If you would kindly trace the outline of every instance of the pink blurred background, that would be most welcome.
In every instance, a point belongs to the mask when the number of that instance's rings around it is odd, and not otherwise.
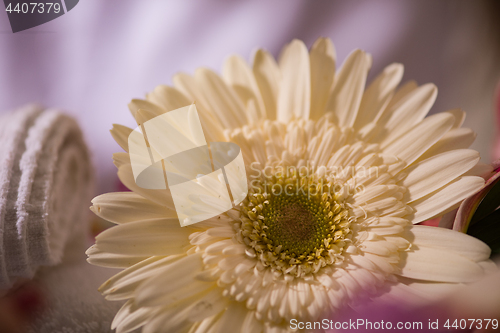
[[[23,32],[12,34],[5,11],[0,13],[0,112],[7,112],[30,101],[65,110],[77,118],[84,130],[98,173],[98,193],[116,190],[117,180],[111,154],[121,150],[108,132],[113,123],[135,126],[126,106],[130,99],[143,96],[159,84],[170,84],[172,75],[180,71],[191,73],[199,66],[206,66],[219,71],[223,61],[229,54],[236,53],[249,59],[256,47],[264,47],[277,57],[283,45],[294,38],[302,39],[309,47],[318,36],[330,37],[334,41],[340,63],[356,47],[372,53],[374,61],[370,77],[392,62],[402,62],[405,66],[404,80],[414,79],[420,84],[433,81],[439,88],[438,99],[431,113],[459,107],[467,111],[466,125],[479,133],[474,148],[480,151],[484,162],[490,162],[495,128],[493,98],[500,71],[498,54],[499,32],[495,23],[500,15],[494,1],[418,0],[409,1],[389,0],[327,1],[267,0],[245,1],[83,0],[72,10],[58,19]]]

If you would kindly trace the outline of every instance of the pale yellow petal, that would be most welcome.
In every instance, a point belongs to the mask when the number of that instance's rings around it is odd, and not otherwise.
[[[259,49],[255,54],[253,61],[253,72],[256,81],[266,109],[267,118],[271,120],[276,120],[276,112],[279,87],[281,80],[281,72],[274,58],[267,52],[265,50]]]
[[[115,299],[120,299],[129,298],[133,296],[137,287],[144,281],[156,275],[166,267],[172,263],[185,257],[185,253],[181,255],[171,256],[166,257],[162,256],[153,256],[123,270],[113,276],[100,286],[98,289],[101,293],[107,297],[111,297]]]
[[[168,189],[162,190],[156,190],[146,189],[142,188],[136,184],[130,162],[130,160],[127,153],[114,153],[113,156],[114,162],[118,169],[118,177],[123,184],[128,188],[134,192],[160,205],[165,206],[171,210],[175,210],[175,208],[171,194]]]
[[[196,274],[201,271],[203,266],[203,262],[200,254],[193,254],[172,263],[163,268],[163,274],[158,274],[150,279],[139,287],[137,291],[137,302],[144,306],[149,306],[166,305],[209,289],[214,286],[214,282],[205,282],[195,279]]]
[[[277,119],[282,122],[287,122],[293,118],[308,118],[310,113],[311,95],[311,80],[309,54],[307,49],[303,42],[298,40],[294,40],[284,48],[280,57],[279,65],[282,75],[280,89],[278,93],[277,110]]]
[[[453,109],[451,110],[445,111],[445,112],[453,114],[455,118],[455,122],[452,128],[455,129],[460,128],[465,120],[466,114],[463,110],[459,109]]]
[[[395,156],[408,164],[412,163],[430,147],[442,137],[445,133],[449,131],[454,122],[454,117],[449,114],[443,113],[430,116],[409,130],[399,138],[384,148],[384,153]]]
[[[155,219],[118,225],[108,229],[96,236],[96,245],[103,251],[111,253],[142,256],[165,255],[179,254],[185,251],[184,247],[189,245],[188,236],[193,231],[186,227],[180,227],[178,219]]]
[[[123,333],[132,331],[138,328],[146,323],[150,319],[152,314],[151,309],[139,307],[135,304],[133,300],[130,300],[122,306],[116,315],[111,325],[111,329],[116,329],[116,333]]]
[[[205,100],[216,117],[225,128],[232,128],[241,127],[247,123],[245,112],[245,108],[241,100],[232,88],[228,87],[226,83],[215,73],[209,69],[201,68],[195,72],[195,79]]]
[[[98,266],[113,268],[127,268],[136,264],[148,258],[147,256],[141,256],[118,254],[110,253],[100,250],[95,244],[86,251],[87,257],[88,255],[87,261],[91,264]]]
[[[173,81],[176,88],[180,91],[192,102],[196,104],[204,131],[205,136],[208,142],[224,141],[223,128],[221,124],[217,119],[207,100],[205,98],[201,91],[201,89],[194,78],[184,73],[179,73],[173,77]]]
[[[415,210],[415,211],[411,220],[414,224],[420,222],[433,218],[456,207],[464,199],[472,195],[484,185],[484,178],[473,176],[465,176],[454,181],[448,185],[417,200],[408,205]]]
[[[389,109],[385,111],[378,124],[383,126],[385,130],[383,136],[376,139],[376,141],[380,140],[382,146],[385,146],[406,132],[415,125],[422,121],[429,111],[437,96],[437,89],[435,85],[431,84],[427,84],[417,88],[401,98],[401,100]]]
[[[411,227],[405,235],[405,238],[411,241],[411,243],[419,247],[437,248],[440,249],[453,252],[476,262],[487,260],[490,256],[491,250],[488,245],[476,238],[460,232],[448,229],[421,225],[416,225]]]
[[[133,130],[131,128],[117,124],[113,124],[113,128],[110,131],[111,134],[115,141],[119,144],[121,148],[128,152],[128,137]]]
[[[471,282],[476,280],[483,275],[483,269],[475,262],[452,251],[441,249],[422,246],[412,251],[405,253],[400,264],[401,268],[400,276],[429,281],[456,283],[463,282]]]
[[[366,77],[371,66],[371,56],[360,50],[356,50],[349,55],[336,75],[333,89],[328,100],[326,108],[327,112],[334,112],[339,126],[353,127],[355,121],[364,91],[366,81]]]
[[[396,63],[388,66],[378,75],[368,87],[364,93],[361,102],[354,126],[355,129],[360,129],[371,122],[376,122],[379,118],[393,96],[395,90],[403,75],[404,69],[403,65]]]
[[[410,80],[397,89],[394,95],[390,101],[386,109],[387,110],[388,110],[392,109],[395,104],[399,103],[400,100],[414,90],[418,88],[418,84],[413,80]]]
[[[420,161],[439,154],[456,149],[462,149],[469,148],[476,138],[476,134],[470,129],[466,128],[459,128],[457,129],[452,129],[447,133],[438,141],[427,150],[423,155],[419,157],[417,161]]]
[[[137,99],[133,99],[128,105],[129,109],[135,119],[136,117],[137,111],[140,109],[146,110],[152,113],[157,116],[162,114],[166,112],[167,110],[161,106],[156,104],[153,102],[145,100]]]
[[[314,44],[311,49],[310,54],[311,89],[311,94],[310,119],[317,120],[325,113],[325,107],[332,89],[335,74],[336,54],[333,44],[329,38],[319,38]]]
[[[405,201],[410,202],[414,201],[438,189],[452,181],[474,167],[480,159],[479,153],[473,150],[465,149],[459,149],[440,154],[414,164],[401,172],[408,175],[398,183],[409,190],[405,193]]]
[[[171,111],[189,105],[193,102],[188,98],[180,91],[172,87],[164,85],[158,85],[151,93],[147,94],[147,99],[153,103],[160,106],[166,112]]]
[[[257,119],[261,120],[266,118],[266,110],[253,72],[244,59],[238,56],[231,56],[225,61],[223,71],[223,77],[228,84],[233,88],[245,105],[247,105],[252,99],[255,110]]]
[[[118,224],[130,222],[141,221],[150,219],[167,218],[176,218],[175,210],[171,210],[164,206],[155,203],[134,192],[115,192],[113,193],[108,193],[97,196],[92,201],[93,205],[91,209],[95,214],[104,219]]]

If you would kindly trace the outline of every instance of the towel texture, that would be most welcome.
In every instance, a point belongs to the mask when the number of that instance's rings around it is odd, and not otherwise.
[[[97,289],[101,283],[119,271],[95,266],[86,263],[84,254],[80,252],[81,260],[68,262],[64,260],[62,264],[52,267],[41,268],[37,273],[35,278],[45,296],[48,307],[37,320],[30,325],[27,333],[112,333],[111,324],[114,316],[125,301],[112,302],[105,300]]]
[[[84,251],[88,225],[88,208],[85,203],[90,202],[93,182],[90,159],[79,128],[73,119],[54,110],[44,110],[37,106],[27,106],[13,113],[0,117],[0,289],[7,289],[19,278],[32,278],[40,266],[52,266],[61,262],[63,257],[72,252],[76,254]]]

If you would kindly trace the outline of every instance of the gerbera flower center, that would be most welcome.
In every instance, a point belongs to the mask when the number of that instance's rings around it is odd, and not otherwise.
[[[317,228],[315,221],[315,217],[313,214],[316,209],[307,206],[304,199],[295,195],[289,200],[283,196],[274,200],[274,205],[265,210],[263,213],[269,229],[268,233],[270,238],[275,240],[279,243],[283,244],[283,249],[297,250],[297,252],[301,252],[303,248],[310,244],[313,245],[316,239],[316,234],[326,228]]]
[[[282,251],[287,252],[294,256],[306,255],[322,247],[324,239],[331,238],[330,228],[328,224],[323,222],[322,204],[316,200],[310,202],[305,195],[271,195],[269,198],[271,203],[265,206],[262,213],[265,219],[262,223],[268,227],[267,232],[268,237],[274,243],[282,245]]]
[[[289,274],[299,277],[312,272],[316,272],[322,267],[339,262],[343,260],[342,254],[351,233],[350,226],[353,219],[349,217],[349,212],[341,197],[342,186],[335,188],[331,182],[317,175],[303,176],[294,171],[286,175],[279,174],[254,182],[247,201],[245,201],[241,210],[241,233],[243,240],[252,250],[246,253],[257,256],[265,266],[269,267],[277,273]]]

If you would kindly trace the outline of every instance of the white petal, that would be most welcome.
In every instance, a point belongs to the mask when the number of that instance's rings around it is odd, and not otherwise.
[[[265,107],[256,81],[254,75],[245,60],[238,56],[231,56],[225,61],[223,71],[223,76],[226,82],[231,85],[245,105],[251,100],[253,100],[256,110],[258,119],[260,120],[266,117]]]
[[[448,283],[434,282],[421,280],[417,280],[400,276],[398,276],[397,279],[400,283],[405,285],[413,289],[428,299],[432,299],[436,300],[450,295],[452,292],[456,292],[464,287],[465,285],[461,283]]]
[[[480,158],[478,151],[462,149],[446,152],[422,161],[411,166],[401,172],[409,174],[398,183],[409,190],[405,195],[406,202],[410,202],[418,199],[440,188],[463,174],[476,165]]]
[[[183,253],[183,247],[189,245],[188,237],[191,231],[188,227],[180,227],[178,219],[156,219],[146,221],[132,222],[107,229],[96,237],[96,244],[102,251],[106,251],[112,253],[144,256],[151,255],[169,255]]]
[[[224,333],[229,333],[240,332],[248,311],[242,303],[236,302],[232,302],[225,311],[222,315],[218,321],[217,326],[217,332]]]
[[[310,52],[311,80],[311,96],[310,119],[317,120],[324,114],[326,105],[331,91],[335,75],[336,54],[333,44],[329,38],[319,38],[312,47]]]
[[[371,122],[376,122],[391,99],[397,86],[402,78],[404,69],[403,65],[396,63],[388,66],[377,76],[364,92],[355,123],[354,128],[359,129]]]
[[[425,247],[420,247],[417,249],[405,253],[400,264],[401,268],[401,276],[417,279],[424,280],[442,282],[471,282],[476,280],[483,275],[483,269],[475,262],[458,254],[451,251],[442,249]]]
[[[491,250],[487,245],[478,239],[463,233],[443,228],[419,225],[415,225],[410,228],[406,234],[405,238],[409,239],[412,243],[420,248],[425,247],[442,249],[448,251],[452,251],[473,261],[481,261],[486,260],[490,257]]]
[[[441,114],[438,113],[425,119],[417,125],[412,128],[400,137],[386,147],[384,149],[384,153],[396,156],[408,164],[410,164],[414,161],[430,147],[436,142],[450,129],[454,122],[454,118],[452,115],[443,113]]]
[[[426,306],[431,300],[423,296],[422,293],[415,289],[411,288],[406,285],[401,283],[398,283],[391,286],[388,292],[384,293],[379,299],[382,301],[399,307],[404,306],[408,306],[411,308]]]
[[[403,98],[390,109],[386,110],[383,116],[377,124],[383,124],[386,134],[381,142],[381,146],[385,146],[392,141],[420,122],[427,114],[436,99],[437,93],[437,88],[432,84],[426,84],[414,90]],[[454,121],[454,117],[451,117]]]
[[[427,220],[437,216],[446,211],[451,209],[461,201],[470,196],[480,189],[484,184],[484,178],[473,176],[464,176],[448,185],[409,204],[415,211],[414,215],[410,219],[413,224]]]
[[[234,255],[232,256],[228,256],[221,260],[218,264],[219,268],[226,271],[231,270],[237,265],[244,260],[245,257],[242,255]]]
[[[120,125],[116,124],[113,124],[113,128],[110,131],[111,134],[115,141],[119,144],[121,148],[128,152],[128,137],[133,130],[132,129],[125,126]]]
[[[316,150],[316,152],[312,160],[318,165],[325,165],[329,159],[333,159],[332,153],[339,138],[338,130],[333,126],[325,135],[321,137],[320,143]],[[346,148],[342,148],[347,150],[348,148],[347,146],[343,146]]]
[[[395,269],[388,261],[385,257],[369,253],[364,253],[363,256],[377,266],[382,272],[387,273],[393,273]]]
[[[234,243],[233,241],[229,239],[224,239],[226,240],[218,241],[206,247],[205,252],[206,254],[213,255],[221,254],[223,250]]]
[[[173,81],[176,88],[189,98],[190,102],[196,103],[202,125],[205,130],[204,132],[207,142],[211,142],[224,141],[223,130],[224,129],[221,124],[217,119],[217,117],[213,110],[211,110],[209,103],[202,92],[202,88],[198,86],[195,78],[184,73],[180,73],[173,76]]]
[[[282,122],[287,122],[294,117],[300,118],[302,117],[307,119],[309,117],[311,98],[311,81],[309,55],[306,47],[302,41],[294,40],[284,48],[280,57],[279,66],[282,74],[282,78],[280,88],[278,95],[277,108],[277,119]]]
[[[178,302],[176,307],[172,307],[164,308],[157,312],[155,316],[150,319],[143,327],[141,332],[145,333],[172,332],[187,333],[194,324],[187,316],[191,303],[185,300]]]
[[[137,290],[137,303],[142,306],[148,306],[169,305],[173,304],[177,301],[183,300],[207,290],[215,286],[214,282],[206,282],[195,279],[196,275],[203,270],[203,263],[199,254],[193,254],[172,263],[162,268],[162,271],[151,278],[145,283],[141,284]]]
[[[462,125],[465,119],[466,114],[463,110],[459,109],[454,109],[450,110],[444,111],[451,114],[455,117],[455,122],[452,128],[455,129],[460,128]]]
[[[312,295],[311,294],[311,289],[308,282],[303,282],[299,281],[298,283],[297,281],[297,290],[300,292],[298,293],[300,304],[303,306],[308,306],[313,299]]]
[[[94,265],[99,266],[113,268],[126,268],[136,264],[148,258],[147,256],[139,256],[131,255],[115,254],[106,252],[101,250],[95,245],[94,245],[85,252],[89,256],[87,262]]]
[[[365,257],[361,255],[352,255],[350,257],[353,263],[362,268],[372,271],[378,270],[377,266],[370,260]]]
[[[234,230],[230,227],[229,226],[225,226],[223,227],[219,227],[211,228],[206,231],[206,234],[213,237],[230,238],[234,236],[235,234]]]
[[[92,199],[93,206],[91,206],[91,210],[100,217],[108,221],[120,224],[130,222],[141,221],[150,219],[167,218],[176,218],[176,212],[164,206],[159,205],[133,192],[115,192],[100,195]]]
[[[359,247],[364,251],[362,252],[374,254],[381,256],[389,256],[393,253],[396,253],[398,249],[395,245],[389,242],[383,241],[366,241]]]
[[[375,200],[379,200],[381,195],[383,198],[387,198],[389,196],[394,196],[397,192],[404,191],[404,188],[396,185],[375,185],[373,186],[369,186],[361,191],[355,193],[352,198],[354,204],[359,205],[365,203],[372,202]]]
[[[370,271],[356,267],[352,267],[355,269],[349,269],[349,271],[348,271],[352,278],[353,278],[357,281],[361,288],[372,293],[376,291],[376,286],[378,283],[377,279],[372,275]]]
[[[341,273],[339,277],[337,277],[337,281],[343,288],[346,292],[349,298],[352,299],[356,298],[358,295],[360,288],[358,281],[357,281],[350,275],[349,271],[344,270],[340,270],[340,274]],[[317,291],[317,288],[310,288],[314,291]],[[317,296],[317,293],[315,293],[315,296]],[[312,302],[313,305],[316,302]]]
[[[352,127],[356,118],[363,94],[365,86],[367,74],[371,65],[371,56],[360,50],[356,50],[349,55],[336,76],[333,89],[330,95],[330,98],[327,104],[327,111],[333,111],[337,118],[339,126],[343,126]]]
[[[400,100],[409,94],[414,90],[418,88],[418,84],[413,80],[410,80],[397,89],[396,92],[389,103],[384,113],[389,111],[389,110],[393,109],[394,105],[395,105],[400,102]]]
[[[460,128],[456,129],[452,129],[447,133],[438,141],[426,151],[423,155],[419,157],[417,161],[423,160],[428,158],[451,150],[458,149],[464,149],[469,148],[476,138],[476,134],[470,129],[466,128]]]
[[[135,115],[136,124],[141,125],[150,120],[158,116],[157,114],[153,112],[146,109],[138,109]]]
[[[189,105],[193,102],[181,92],[175,88],[163,85],[158,85],[152,92],[147,95],[147,99],[157,105],[161,106],[164,111],[163,113],[177,109]]]
[[[339,284],[336,282],[335,278],[326,274],[317,274],[316,276],[316,280],[326,287],[330,289],[334,289],[335,290],[339,289]]]
[[[400,225],[393,225],[391,226],[378,226],[366,227],[367,231],[370,231],[378,235],[396,235],[400,233],[404,230],[404,227]]]
[[[275,307],[276,305],[280,303],[286,291],[287,287],[287,285],[283,284],[276,284],[272,289],[270,296],[269,302],[271,307]]]
[[[464,174],[466,176],[472,175],[481,177],[486,180],[488,180],[493,174],[493,170],[494,172],[493,166],[490,164],[483,163],[479,162],[479,163],[474,166],[474,167]]]
[[[255,54],[253,62],[253,73],[263,100],[265,106],[268,119],[272,120],[276,120],[276,111],[278,96],[278,89],[281,78],[281,74],[278,65],[272,56],[267,52],[261,49],[259,49]]]
[[[215,288],[203,296],[193,301],[194,305],[189,312],[188,317],[193,321],[200,321],[206,318],[217,314],[224,310],[229,302],[228,298],[222,296],[222,292],[219,288]]]
[[[137,113],[140,109],[145,110],[152,113],[153,115],[158,116],[166,112],[167,112],[167,110],[161,106],[151,101],[144,100],[138,99],[133,99],[128,105],[129,109],[135,119],[137,117]],[[185,105],[189,105],[191,103],[189,103]]]
[[[109,279],[97,289],[108,299],[117,300],[125,299],[133,297],[138,286],[144,281],[156,275],[163,270],[164,267],[184,257],[186,255],[178,255],[176,256],[171,256],[167,257],[157,256],[151,257],[136,264],[120,272]]]
[[[151,309],[141,307],[137,307],[133,300],[130,300],[122,306],[116,315],[113,321],[111,328],[113,329],[117,328],[117,333],[126,332],[130,332],[146,323],[151,316]]]
[[[245,108],[241,101],[232,88],[228,87],[224,81],[215,73],[209,69],[199,68],[195,74],[195,80],[199,86],[200,90],[211,109],[225,128],[232,128],[241,127],[246,124]]]
[[[171,210],[175,210],[175,208],[172,197],[169,190],[151,190],[142,188],[137,185],[133,176],[133,172],[131,167],[130,160],[127,153],[114,153],[113,157],[115,165],[117,165],[118,169],[118,177],[123,184],[128,188],[134,192],[160,205],[165,206]]]
[[[257,320],[255,317],[255,313],[252,311],[248,311],[244,321],[242,325],[242,329],[241,333],[247,333],[262,332],[262,325],[261,321]]]

